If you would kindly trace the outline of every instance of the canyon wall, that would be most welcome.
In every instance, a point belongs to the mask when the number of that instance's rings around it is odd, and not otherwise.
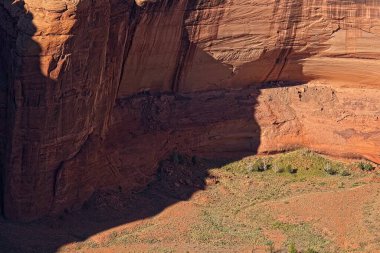
[[[97,190],[115,187],[127,193],[140,189],[152,180],[160,161],[175,151],[204,157],[237,159],[251,154],[275,152],[302,147],[337,156],[366,158],[380,164],[380,83],[380,3],[376,0],[182,0],[141,1],[122,0],[0,0],[0,134],[2,201],[3,213],[8,219],[29,220],[78,208]]]

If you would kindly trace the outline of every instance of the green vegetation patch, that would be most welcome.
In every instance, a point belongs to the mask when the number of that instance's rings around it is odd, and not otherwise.
[[[336,175],[347,176],[351,175],[349,166],[341,162],[334,161],[314,152],[309,150],[302,149],[282,154],[274,155],[263,157],[252,157],[226,165],[222,169],[233,172],[247,174],[260,172],[261,173],[273,173],[281,175],[292,175],[301,179],[307,177],[321,177],[331,175]],[[368,169],[367,167],[363,166]]]
[[[326,248],[330,242],[324,237],[315,231],[309,224],[305,223],[293,224],[276,221],[272,224],[272,228],[280,230],[287,236],[287,240],[285,243],[287,246],[289,252],[299,252],[293,250],[298,249],[308,250],[311,252],[326,252]]]
[[[365,171],[369,172],[375,170],[375,168],[371,163],[364,161],[360,161],[362,162],[359,162],[357,166],[363,171]]]
[[[252,226],[252,224],[244,223],[237,220],[233,223],[233,219],[226,219],[222,216],[217,213],[211,212],[213,211],[203,210],[201,217],[201,222],[200,222],[193,226],[191,231],[189,235],[190,239],[190,242],[209,244],[216,246],[231,246],[243,244],[248,242],[254,245],[264,245],[269,242],[263,236],[260,227]]]

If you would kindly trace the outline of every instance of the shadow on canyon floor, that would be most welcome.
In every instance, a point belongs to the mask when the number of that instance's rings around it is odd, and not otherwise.
[[[82,210],[71,213],[67,213],[55,218],[45,218],[38,221],[26,224],[1,220],[0,223],[1,228],[0,233],[0,252],[25,253],[50,253],[57,252],[61,246],[74,242],[81,242],[98,233],[103,232],[121,225],[155,216],[167,208],[181,201],[185,201],[191,197],[195,192],[206,189],[206,180],[213,180],[213,177],[209,177],[208,170],[223,163],[174,154],[171,158],[162,162],[159,172],[155,181],[148,185],[146,189],[141,192],[133,194],[127,197],[120,192],[116,191],[104,191],[96,193],[84,206]],[[196,170],[189,170],[188,167],[196,168]]]
[[[190,142],[197,143],[197,147],[184,147],[185,151],[191,157],[185,158],[173,152],[171,159],[179,166],[176,168],[168,167],[164,160],[155,181],[150,184],[145,190],[127,197],[117,190],[104,191],[96,193],[84,206],[82,210],[71,213],[66,213],[56,218],[45,218],[35,222],[27,223],[18,223],[0,219],[0,252],[25,253],[34,252],[39,253],[46,252],[51,253],[56,252],[61,246],[71,242],[82,241],[95,234],[123,224],[151,217],[158,214],[168,207],[178,202],[188,200],[195,192],[205,189],[208,176],[208,170],[226,162],[212,162],[196,158],[204,156],[208,157],[210,153],[215,154],[219,157],[227,157],[231,160],[238,160],[248,155],[256,155],[260,142],[260,128],[255,119],[255,106],[262,87],[256,87],[241,91],[208,92],[193,95],[189,98],[178,94],[170,95],[179,100],[173,104],[173,110],[171,110],[169,127],[177,128],[175,138],[171,137],[173,142],[180,140],[186,144],[186,138],[199,138]],[[32,97],[40,95],[42,100],[46,95],[43,88],[35,91],[33,86],[37,83],[31,83],[26,89],[25,97]],[[196,171],[181,170],[181,166],[186,163],[199,164]],[[185,117],[179,123],[179,115],[184,114],[181,108],[191,108],[192,115]],[[41,73],[36,79],[43,84],[44,80],[51,81]],[[282,55],[279,64],[282,72],[283,64],[288,61]],[[31,40],[29,46],[36,50],[41,47]],[[154,119],[144,117],[148,122],[142,121],[142,124],[150,125]],[[192,131],[195,126],[201,133],[193,135]],[[14,45],[3,45],[7,49],[14,49]],[[118,139],[118,129],[117,127],[113,138]],[[286,58],[290,53],[291,49],[286,49]],[[278,84],[276,82],[267,84],[266,87]],[[11,56],[2,54],[2,60]],[[27,117],[28,110],[25,110],[23,116]],[[220,68],[224,69],[226,65],[220,64]],[[3,170],[3,178],[8,176]],[[8,114],[7,122],[12,120]],[[8,40],[16,43],[15,38]],[[25,136],[33,133],[26,131]],[[141,108],[141,114],[147,113]],[[126,142],[125,146],[134,146]],[[188,151],[194,149],[193,154]],[[8,112],[11,105],[8,103]],[[27,103],[22,106],[29,107]],[[199,118],[199,113],[204,116]],[[123,123],[118,127],[123,128]],[[43,92],[37,95],[33,93]],[[148,139],[145,144],[149,145]],[[152,135],[158,133],[153,131]]]
[[[140,150],[154,150],[162,140],[169,142],[168,146],[157,154],[162,155],[169,150],[179,150],[171,154],[168,160],[164,160],[160,163],[158,172],[153,182],[140,192],[127,196],[123,195],[123,189],[104,190],[96,192],[81,210],[70,213],[65,213],[55,218],[45,218],[35,222],[27,223],[17,223],[5,220],[0,220],[0,251],[17,253],[44,252],[52,253],[57,251],[61,246],[73,242],[83,241],[96,234],[118,226],[154,216],[171,206],[181,201],[186,201],[196,192],[206,189],[206,180],[213,180],[209,176],[209,170],[231,161],[239,160],[246,156],[256,154],[260,143],[260,129],[254,117],[254,109],[259,90],[255,88],[242,91],[205,92],[194,94],[189,97],[177,95],[167,95],[166,99],[172,100],[169,118],[154,117],[151,113],[157,99],[149,95],[136,98],[137,114],[144,116],[136,126],[143,131],[132,139],[124,139],[123,124],[119,124],[114,131],[113,140],[121,142],[120,148],[128,148],[135,153],[126,158],[125,164],[132,158],[135,163],[150,164],[143,161],[152,155]],[[127,164],[123,165],[125,171],[121,170],[122,178],[129,181],[128,173],[134,172]],[[124,111],[124,106],[130,105],[129,101],[125,104],[120,106],[120,112]],[[185,107],[193,110],[187,110],[185,118],[182,111]],[[217,157],[228,157],[228,160],[220,161]],[[185,152],[189,156],[183,156],[176,152]],[[132,177],[137,180],[139,173],[135,173]],[[148,111],[140,103],[149,105]],[[199,157],[210,157],[209,161]],[[195,170],[186,170],[188,166]],[[143,125],[147,127],[144,131]],[[172,136],[167,140],[167,136]]]

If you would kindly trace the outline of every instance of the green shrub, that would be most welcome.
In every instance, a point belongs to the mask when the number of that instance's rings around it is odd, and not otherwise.
[[[272,253],[274,253],[274,242],[273,241],[269,241],[265,244],[269,247],[269,252]]]
[[[373,165],[367,162],[360,162],[358,165],[359,168],[364,171],[372,171],[376,168]]]
[[[330,175],[334,175],[338,174],[338,170],[331,165],[330,163],[326,163],[324,167],[324,171]]]
[[[251,164],[249,164],[247,165],[247,169],[246,169],[248,173],[257,172],[259,171],[259,166],[255,163]]]
[[[316,250],[309,248],[304,252],[307,253],[318,253]]]
[[[285,172],[285,169],[283,167],[276,164],[274,165],[273,166],[273,171],[276,173],[281,173]]]
[[[298,171],[298,169],[293,167],[294,166],[288,165],[286,169],[288,173],[289,172],[291,174],[296,174]]]
[[[262,160],[260,164],[260,171],[264,171],[269,170],[271,166],[269,162],[270,161],[264,160]]]
[[[261,172],[269,170],[271,166],[269,161],[268,161],[264,159],[259,159],[257,160],[251,164],[248,165],[247,170],[249,172]]]
[[[288,249],[288,253],[298,253],[298,252],[294,243],[293,242],[289,244]]]
[[[341,176],[350,176],[351,174],[348,170],[344,170],[341,172]]]

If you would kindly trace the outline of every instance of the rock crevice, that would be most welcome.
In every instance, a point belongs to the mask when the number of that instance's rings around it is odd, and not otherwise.
[[[304,146],[320,152],[339,156],[360,157],[380,163],[380,156],[377,149],[380,143],[379,105],[380,33],[380,5],[379,1],[339,0],[269,0],[156,1],[114,0],[43,0],[2,0],[0,5],[0,143],[4,216],[14,219],[30,220],[68,209],[76,209],[97,190],[112,187],[121,187],[126,193],[143,187],[152,179],[160,160],[175,150],[200,156],[237,159],[249,154],[274,152]]]

